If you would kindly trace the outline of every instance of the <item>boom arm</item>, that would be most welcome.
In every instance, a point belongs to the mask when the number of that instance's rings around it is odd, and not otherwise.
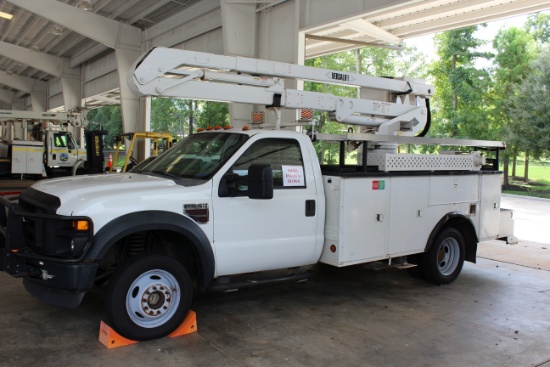
[[[85,119],[86,113],[74,112],[64,112],[60,113],[31,111],[11,110],[0,110],[0,120],[26,119],[31,120],[49,121],[55,124],[64,124],[66,123],[76,127],[85,127],[87,124],[87,120]]]
[[[422,131],[427,121],[428,113],[425,100],[433,95],[433,87],[425,84],[421,80],[405,79],[401,80],[377,77],[265,60],[234,56],[227,56],[175,49],[163,48],[155,48],[144,55],[134,64],[132,77],[129,81],[130,88],[138,95],[210,100],[256,104],[268,107],[296,109],[311,109],[330,112],[336,121],[343,123],[364,126],[381,134],[392,135],[412,135]],[[286,89],[284,79],[300,80],[359,87],[362,98],[347,98],[325,93]]]

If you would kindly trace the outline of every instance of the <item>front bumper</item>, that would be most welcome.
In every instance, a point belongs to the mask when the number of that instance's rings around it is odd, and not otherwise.
[[[98,262],[91,260],[83,260],[92,242],[91,219],[79,217],[71,217],[23,211],[17,203],[0,197],[0,271],[4,271],[15,277],[23,277],[25,286],[29,293],[45,302],[65,307],[76,307],[81,301],[85,292],[93,287],[95,275],[98,268]],[[79,231],[71,227],[74,220],[89,220],[90,226],[87,231]]]

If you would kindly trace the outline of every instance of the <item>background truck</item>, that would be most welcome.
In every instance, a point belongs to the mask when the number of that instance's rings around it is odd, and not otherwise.
[[[26,290],[45,302],[66,307],[78,307],[85,293],[97,285],[105,288],[105,310],[113,328],[130,339],[143,340],[165,336],[179,326],[189,311],[194,291],[224,290],[309,276],[312,265],[323,263],[338,267],[375,262],[412,268],[411,272],[435,284],[449,284],[457,278],[465,260],[475,262],[478,241],[512,236],[501,229],[500,220],[511,216],[500,208],[500,176],[497,153],[505,146],[500,142],[431,139],[415,135],[425,135],[429,121],[428,100],[434,89],[415,79],[393,80],[261,60],[156,48],[138,60],[131,85],[138,94],[203,98],[261,104],[274,111],[273,129],[265,128],[269,121],[252,129],[219,129],[193,134],[163,153],[141,171],[111,175],[93,175],[40,181],[21,194],[17,203],[0,198],[0,270],[24,279]],[[298,124],[308,124],[303,113],[293,121],[283,121],[282,109],[313,108],[332,113],[334,120],[356,126],[343,135],[327,135],[295,131]],[[361,88],[361,97],[355,99],[285,88],[281,77],[353,85]],[[398,153],[400,145],[427,144],[468,147],[460,152],[448,151],[432,155]],[[341,159],[334,165],[320,165],[312,140],[321,140],[338,145]],[[348,151],[357,152],[353,165],[345,161]]]
[[[88,158],[86,149],[79,146],[71,131],[67,131],[69,126],[80,128],[86,126],[85,113],[78,112],[58,113],[8,110],[0,110],[0,118],[4,120],[1,127],[0,156],[0,175],[17,175],[52,176],[54,169],[59,174],[74,175],[78,169],[84,169]]]

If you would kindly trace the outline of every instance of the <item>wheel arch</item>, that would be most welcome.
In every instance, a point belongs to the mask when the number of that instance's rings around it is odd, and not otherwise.
[[[215,271],[215,258],[211,244],[206,235],[196,222],[187,217],[173,213],[161,211],[145,211],[127,214],[115,219],[108,223],[97,232],[93,239],[93,244],[86,255],[86,259],[97,260],[101,260],[111,248],[124,238],[134,233],[138,232],[158,230],[174,232],[188,239],[196,253],[199,264],[199,271],[198,280],[202,289],[206,289],[214,277]]]
[[[86,163],[87,162],[83,159],[78,159],[74,166],[72,167],[71,172],[71,176],[76,176],[77,174],[78,169],[83,168]]]
[[[435,226],[429,236],[424,252],[428,252],[432,246],[438,234],[445,228],[452,227],[457,229],[463,237],[465,245],[465,260],[474,263],[476,262],[477,247],[478,239],[474,224],[471,218],[463,213],[459,212],[451,212],[443,216]]]

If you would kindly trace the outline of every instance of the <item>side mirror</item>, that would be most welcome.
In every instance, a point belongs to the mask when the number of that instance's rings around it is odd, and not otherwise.
[[[272,170],[271,165],[252,164],[249,168],[248,173],[248,184],[249,198],[254,199],[273,199],[273,174]]]

